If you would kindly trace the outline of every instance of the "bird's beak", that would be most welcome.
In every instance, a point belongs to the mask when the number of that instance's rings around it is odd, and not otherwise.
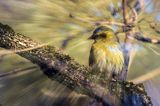
[[[88,40],[92,40],[96,38],[96,34],[92,34],[88,39]]]

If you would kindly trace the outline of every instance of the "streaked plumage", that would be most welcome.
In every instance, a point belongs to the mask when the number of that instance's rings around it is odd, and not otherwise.
[[[123,74],[122,72],[124,69],[125,63],[123,51],[120,45],[117,41],[116,37],[111,29],[110,29],[106,27],[102,26],[98,28],[93,32],[93,34],[90,38],[90,39],[94,39],[94,43],[92,45],[89,58],[89,66],[91,66],[93,71],[99,72],[100,73],[105,74],[106,77],[108,77],[108,79],[113,79],[111,78],[123,80],[125,79]]]

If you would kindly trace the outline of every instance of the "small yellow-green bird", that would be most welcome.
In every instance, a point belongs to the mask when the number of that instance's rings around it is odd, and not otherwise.
[[[89,38],[90,39],[94,40],[94,42],[92,45],[90,52],[89,61],[89,65],[92,69],[94,71],[103,74],[105,74],[105,77],[107,77],[107,79],[126,80],[127,68],[128,60],[126,63],[124,53],[122,47],[118,42],[114,32],[112,29],[105,26],[101,26],[97,28],[96,28],[93,33]]]

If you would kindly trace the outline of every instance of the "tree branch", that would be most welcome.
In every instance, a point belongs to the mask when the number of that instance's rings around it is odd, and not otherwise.
[[[123,17],[123,21],[126,26],[127,23],[126,12],[126,8],[127,4],[126,0],[122,0],[122,5]]]
[[[78,63],[73,59],[67,55],[56,49],[55,47],[46,45],[41,47],[40,44],[25,36],[18,33],[15,33],[13,29],[7,25],[4,25],[0,23],[0,47],[11,50],[20,50],[30,48],[36,48],[34,49],[30,49],[26,51],[16,52],[19,55],[29,60],[40,67],[44,73],[46,75],[50,78],[57,81],[62,84],[75,91],[78,93],[87,95],[97,100],[97,102],[101,102],[103,106],[115,106],[120,105],[124,106],[128,104],[130,104],[133,106],[141,105],[145,106],[152,105],[150,99],[147,95],[142,84],[136,85],[132,83],[128,82],[114,81],[107,81],[104,79],[100,79],[102,84],[98,83],[95,83],[95,79],[94,75],[92,75],[89,68]]]
[[[142,35],[138,32],[139,33],[135,33],[133,37],[131,36],[129,36],[129,37],[137,40],[142,42],[156,44],[160,44],[160,39],[155,39],[147,37],[140,36]]]

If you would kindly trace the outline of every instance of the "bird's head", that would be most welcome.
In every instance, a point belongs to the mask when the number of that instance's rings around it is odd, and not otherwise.
[[[115,39],[115,35],[112,29],[105,26],[101,26],[97,28],[93,31],[93,34],[87,39],[96,40],[108,40]]]

